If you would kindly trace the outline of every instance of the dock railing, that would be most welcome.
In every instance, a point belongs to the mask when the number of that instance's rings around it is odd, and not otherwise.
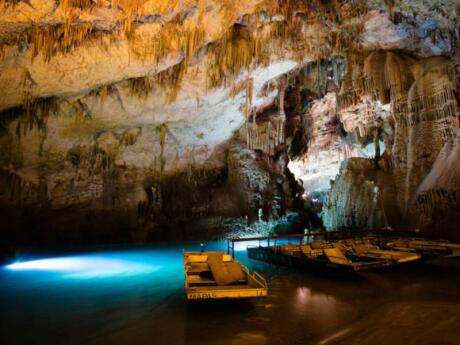
[[[388,229],[381,229],[377,230],[345,230],[323,231],[313,231],[309,230],[304,233],[266,236],[259,237],[237,238],[227,238],[227,254],[231,254],[234,258],[235,246],[235,242],[250,242],[259,241],[259,247],[262,246],[262,242],[265,241],[268,248],[272,242],[275,247],[278,240],[284,240],[297,239],[300,246],[303,243],[310,243],[311,241],[320,239],[332,242],[347,239],[360,239],[367,236],[375,236],[378,238],[405,237],[420,237],[419,232],[409,231],[404,231]]]
[[[248,278],[253,280],[257,283],[258,287],[262,286],[264,289],[268,288],[268,284],[265,278],[255,271],[251,273],[247,267],[243,265],[243,271],[247,274]]]
[[[231,238],[227,239],[227,254],[231,254],[234,258],[235,246],[235,242],[249,242],[258,241],[261,247],[262,241],[266,241],[268,248],[272,242],[276,246],[277,241],[283,239],[287,240],[292,239],[297,239],[301,245],[303,241],[305,236],[304,232],[303,234],[288,234],[284,235],[266,236],[260,237],[238,238]]]
[[[368,236],[374,236],[378,238],[382,238],[409,237],[420,237],[421,235],[418,231],[398,230],[394,230],[390,228],[384,228],[382,229],[365,230],[355,229],[336,230],[330,231],[309,231],[305,232],[306,241],[309,243],[311,239],[321,239],[332,242],[341,240],[350,239],[361,239]]]
[[[253,273],[255,280],[259,281],[262,285],[264,288],[268,288],[268,284],[265,278],[257,272],[254,271]]]

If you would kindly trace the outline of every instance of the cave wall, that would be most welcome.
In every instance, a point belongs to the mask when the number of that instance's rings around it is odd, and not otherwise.
[[[420,191],[429,192],[422,187],[430,174],[437,176],[441,164],[434,163],[446,155],[444,147],[454,147],[458,133],[458,105],[455,95],[458,87],[455,83],[455,71],[449,59],[439,58],[414,59],[400,53],[390,52],[379,52],[368,55],[363,62],[363,74],[358,78],[364,78],[362,93],[369,94],[379,103],[391,103],[391,118],[387,124],[383,120],[386,116],[378,118],[379,111],[367,111],[368,116],[353,117],[348,110],[356,106],[342,99],[342,106],[346,110],[339,110],[346,133],[358,132],[353,139],[364,142],[369,141],[376,135],[386,143],[385,152],[382,156],[375,159],[374,165],[369,164],[370,160],[360,160],[351,165],[347,163],[342,165],[338,181],[334,182],[324,214],[325,224],[328,228],[352,227],[354,226],[368,228],[385,226],[388,222],[380,214],[397,205],[400,217],[390,217],[390,225],[397,227],[426,227],[432,225],[432,221],[426,219],[428,213],[421,211],[420,205],[426,203],[419,198]],[[356,167],[361,163],[363,171],[370,169],[379,174],[384,172],[390,182],[379,182],[377,177],[369,177],[363,180],[360,173],[356,172]],[[352,203],[368,205],[368,210],[354,211],[351,215],[357,222],[352,222],[339,216],[344,209],[352,209]],[[377,187],[374,193],[357,196],[363,182],[375,183]],[[347,87],[352,92],[356,92],[358,86],[349,87],[347,83],[359,83],[359,79],[345,80],[339,98],[343,95],[349,97],[346,91]],[[443,185],[449,195],[456,195],[459,186],[457,182],[452,180],[450,185]],[[356,103],[358,106],[368,101],[355,94],[351,103]],[[382,220],[371,226],[363,219],[371,216]],[[377,190],[387,188],[391,185],[392,197],[387,197]],[[374,210],[374,198],[382,199],[380,210]],[[448,208],[453,210],[459,206],[454,196]],[[419,204],[419,212],[415,212],[415,203]],[[436,189],[436,182],[432,181],[431,188]],[[394,128],[389,131],[384,128],[389,126]],[[424,205],[425,209],[435,206]],[[435,217],[434,212],[430,211],[431,217]],[[344,202],[349,203],[349,207],[344,206]],[[421,215],[425,222],[419,221]],[[340,197],[348,199],[340,201]]]
[[[352,164],[344,163],[337,181],[333,185],[323,213],[326,228],[377,228],[389,225],[398,229],[422,230],[433,236],[458,239],[457,225],[459,205],[457,196],[460,186],[456,180],[435,180],[434,176],[440,176],[443,169],[456,169],[451,165],[447,168],[447,156],[454,155],[459,129],[458,89],[456,64],[458,53],[458,47],[455,42],[450,51],[451,56],[439,56],[419,58],[400,52],[373,52],[362,58],[357,58],[350,66],[349,75],[345,77],[339,97],[343,121],[346,131],[350,130],[347,117],[347,109],[363,102],[362,95],[368,95],[376,102],[384,104],[391,103],[390,132],[385,131],[384,121],[376,121],[377,111],[370,112],[373,125],[369,125],[367,117],[360,116],[358,138],[366,138],[366,131],[370,131],[383,138],[386,145],[385,154],[372,165],[367,160],[356,161]],[[363,177],[356,169],[360,171],[372,170],[374,176]]]
[[[331,92],[317,95],[303,112],[301,129],[304,145],[300,150],[294,150],[290,167],[305,189],[304,197],[311,208],[323,203],[321,215],[324,227],[329,230],[344,229],[375,229],[387,226],[403,230],[421,230],[430,236],[458,239],[457,225],[459,220],[458,193],[460,186],[456,179],[446,177],[456,169],[448,159],[454,157],[459,130],[458,76],[459,40],[458,22],[454,20],[450,29],[445,26],[448,15],[442,10],[443,4],[431,2],[431,6],[444,18],[424,16],[416,11],[422,11],[423,4],[399,4],[384,12],[371,11],[369,20],[365,21],[359,47],[351,48],[346,55],[343,72],[333,67],[336,58],[332,57],[328,74]]]
[[[300,192],[291,172],[298,178],[308,195],[321,195],[323,223],[329,229],[353,227],[379,227],[388,222],[395,227],[427,228],[440,221],[453,223],[458,215],[458,182],[455,178],[458,134],[459,68],[459,7],[455,0],[397,3],[382,1],[237,1],[215,0],[183,1],[136,0],[99,1],[1,0],[0,5],[0,208],[11,242],[46,241],[52,239],[95,242],[132,241],[201,237],[200,229],[219,227],[223,217],[244,216],[255,217],[261,208],[266,219],[278,217],[290,209],[298,209]]]

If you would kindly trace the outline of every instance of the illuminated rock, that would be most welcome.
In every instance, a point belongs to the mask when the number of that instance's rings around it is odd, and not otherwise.
[[[430,204],[430,211],[416,223],[423,195],[440,188],[435,180],[457,171],[456,165],[443,166],[442,157],[456,156],[448,144],[455,141],[458,129],[459,71],[459,8],[456,0],[419,2],[414,0],[398,3],[378,1],[328,2],[313,1],[237,0],[168,1],[164,0],[108,1],[5,1],[0,1],[0,169],[1,203],[7,211],[41,207],[51,212],[77,207],[75,218],[87,217],[84,212],[106,212],[127,221],[126,228],[145,229],[132,237],[144,240],[153,232],[149,224],[163,218],[168,225],[175,216],[182,221],[238,213],[238,202],[224,196],[233,184],[239,190],[248,185],[244,198],[249,204],[241,208],[252,217],[259,207],[264,208],[264,217],[273,217],[299,205],[299,193],[286,166],[301,180],[306,193],[330,194],[323,219],[327,228],[377,227],[386,222],[381,209],[388,210],[391,225],[428,228],[435,221],[436,207]],[[210,187],[213,198],[206,199],[205,187]],[[375,198],[379,192],[383,195],[378,209]],[[452,184],[448,189],[451,196],[456,189]]]

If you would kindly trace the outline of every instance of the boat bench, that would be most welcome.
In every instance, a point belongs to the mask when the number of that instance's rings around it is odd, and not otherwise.
[[[203,277],[199,275],[191,275],[188,277],[188,281],[191,286],[204,285],[208,286],[210,285],[212,286],[217,285],[217,282],[211,278],[209,277]]]
[[[187,266],[187,272],[190,274],[195,274],[199,275],[200,273],[209,272],[211,271],[209,266],[208,263],[204,262],[205,263],[194,262],[196,263],[189,263]]]

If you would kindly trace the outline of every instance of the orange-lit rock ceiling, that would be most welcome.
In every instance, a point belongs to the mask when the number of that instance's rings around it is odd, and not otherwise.
[[[374,227],[386,225],[428,229],[454,229],[458,221],[460,198],[458,175],[460,39],[459,24],[460,7],[455,0],[440,1],[280,0],[27,0],[0,0],[0,169],[1,203],[7,207],[31,207],[53,212],[76,206],[79,212],[102,212],[122,214],[131,227],[148,228],[159,220],[186,220],[252,214],[262,207],[266,218],[275,217],[269,204],[278,203],[282,213],[295,207],[296,194],[320,195],[323,206],[321,216],[325,228]],[[253,159],[265,174],[231,169],[245,164],[230,164],[235,147],[243,143],[254,152]],[[228,176],[243,176],[251,193],[231,193],[232,181]],[[305,191],[298,190],[286,164],[290,166]],[[149,236],[143,231],[132,236],[143,239]]]

